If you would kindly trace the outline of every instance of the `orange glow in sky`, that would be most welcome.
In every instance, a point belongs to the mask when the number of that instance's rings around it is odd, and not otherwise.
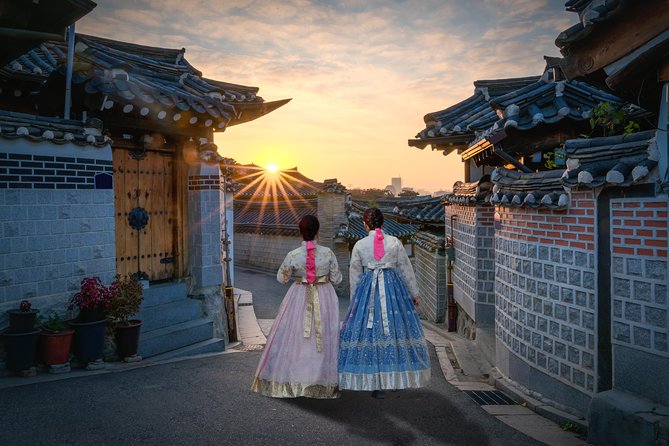
[[[261,118],[215,133],[220,156],[232,158],[241,164],[278,165],[283,169],[296,167],[304,175],[318,182],[335,177],[346,187],[383,188],[400,175],[403,186],[429,192],[451,189],[455,181],[464,179],[463,164],[457,153],[444,157],[441,152],[409,147],[407,142],[426,126],[422,116],[454,105],[474,94],[474,80],[540,75],[545,67],[544,55],[560,56],[554,39],[575,22],[574,14],[565,11],[564,0],[468,0],[374,1],[256,0],[252,1],[208,0],[188,1],[121,0],[101,3],[77,23],[77,32],[144,45],[185,50],[184,58],[207,78],[260,88],[258,93],[266,102],[289,98],[293,101]]]

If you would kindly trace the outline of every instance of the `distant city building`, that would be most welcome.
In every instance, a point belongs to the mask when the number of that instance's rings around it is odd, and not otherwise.
[[[402,181],[401,177],[393,177],[395,178],[391,178],[391,184],[393,192],[393,195],[397,196],[402,190]]]

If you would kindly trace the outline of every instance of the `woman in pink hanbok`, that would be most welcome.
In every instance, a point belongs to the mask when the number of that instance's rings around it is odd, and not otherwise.
[[[289,289],[280,307],[259,363],[251,390],[266,396],[283,398],[304,397],[327,399],[339,397],[337,365],[339,345],[339,318],[338,299],[332,284],[341,283],[342,277],[334,254],[329,248],[316,244],[314,240],[319,230],[319,221],[314,215],[307,215],[301,219],[299,226],[303,239],[302,246],[288,253],[277,273],[277,281],[286,284],[294,277],[294,282]]]

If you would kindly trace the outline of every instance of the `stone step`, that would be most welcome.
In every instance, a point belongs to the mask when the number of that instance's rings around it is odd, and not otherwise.
[[[153,356],[151,360],[155,362],[170,359],[187,356],[191,356],[200,354],[221,352],[225,350],[225,343],[224,339],[218,338],[211,338],[211,339],[193,344],[174,350]]]
[[[150,307],[180,300],[187,299],[187,290],[185,282],[168,282],[170,283],[153,284],[148,288],[143,290],[143,301],[141,307],[143,309]]]
[[[137,318],[143,320],[142,329],[142,333],[147,333],[151,331],[181,323],[201,318],[201,302],[186,298],[181,300],[169,302],[163,304],[146,307],[141,308]]]
[[[150,331],[142,334],[140,339],[139,354],[146,358],[211,339],[213,335],[213,322],[207,319],[197,319]]]

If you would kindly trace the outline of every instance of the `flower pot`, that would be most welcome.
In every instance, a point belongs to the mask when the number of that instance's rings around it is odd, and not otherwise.
[[[72,321],[68,322],[70,326],[74,328],[75,332],[73,342],[73,351],[78,360],[83,363],[87,363],[102,358],[104,346],[107,319],[91,322],[84,322]]]
[[[68,362],[71,349],[74,330],[69,329],[55,332],[46,330],[42,331],[39,338],[39,342],[38,357],[41,364],[50,365],[64,364]]]
[[[6,365],[9,370],[18,371],[28,369],[35,364],[36,349],[38,337],[40,330],[34,328],[31,332],[15,333],[10,331],[6,331],[1,334],[4,341],[6,353]]]
[[[99,307],[91,308],[81,309],[77,318],[77,322],[84,322],[86,323],[91,322],[95,322],[106,319],[106,317],[104,309]]]
[[[138,351],[140,334],[142,321],[138,320],[131,320],[127,325],[119,323],[115,324],[115,337],[117,353],[119,357],[124,358],[136,355]]]
[[[10,326],[9,331],[15,333],[19,333],[32,332],[35,328],[35,324],[36,316],[38,311],[36,310],[23,311],[19,310],[8,310],[9,320]]]

